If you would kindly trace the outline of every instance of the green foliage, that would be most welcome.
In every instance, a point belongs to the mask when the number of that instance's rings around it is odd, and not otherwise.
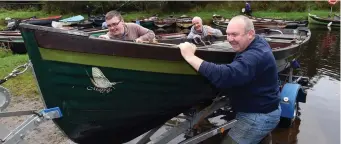
[[[153,13],[178,13],[207,11],[210,12],[220,10],[231,11],[235,11],[240,12],[245,6],[245,1],[49,1],[33,2],[36,3],[41,3],[41,5],[29,5],[31,4],[23,5],[24,4],[17,5],[13,5],[14,1],[12,1],[8,6],[5,2],[0,3],[0,9],[2,7],[6,9],[24,9],[31,12],[43,10],[47,13],[69,14],[70,13],[87,13],[86,8],[87,4],[91,9],[91,14],[104,14],[111,10],[118,10],[126,13],[140,11],[138,12]],[[302,12],[310,10],[329,10],[330,6],[327,1],[250,1],[253,12],[260,11],[289,12]],[[338,2],[337,4],[333,6],[333,11],[340,11],[340,6]]]
[[[9,49],[5,48],[5,47],[0,45],[0,58],[4,58],[12,55],[12,51]]]
[[[12,95],[15,96],[24,96],[32,98],[36,97],[38,94],[38,89],[34,79],[33,74],[30,68],[26,71],[26,72],[21,75],[18,76],[10,79],[1,86],[3,86],[9,89]],[[2,48],[0,48],[0,62],[1,60],[0,67],[0,79],[1,79],[8,75],[14,68],[27,62],[28,62],[28,56],[26,55],[12,55],[9,51]]]

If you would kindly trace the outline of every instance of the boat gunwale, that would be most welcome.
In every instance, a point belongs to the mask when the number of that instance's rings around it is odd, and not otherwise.
[[[30,24],[26,23],[20,23],[19,26],[19,28],[25,28],[35,30],[39,30],[51,32],[63,33],[68,34],[82,36],[90,36],[90,34],[85,32],[79,31],[72,31],[61,29],[55,29],[57,28],[43,26]]]
[[[328,24],[329,22],[333,22],[334,25],[336,25],[340,26],[340,22],[341,22],[340,20],[328,19],[320,17],[316,15],[308,13],[310,14],[308,16],[313,20],[321,23],[325,23]]]
[[[29,29],[38,30],[44,33],[44,31],[60,33],[79,36],[86,37],[89,39],[99,40],[108,42],[113,43],[127,44],[145,46],[157,48],[161,48],[172,49],[177,48],[177,45],[174,44],[174,46],[158,45],[151,43],[136,43],[132,41],[126,41],[110,39],[111,40],[102,39],[92,36],[88,33],[80,31],[71,31],[59,29],[52,28],[50,27],[40,26],[29,24],[20,24],[20,27]],[[294,43],[289,46],[283,48],[273,49],[272,48],[272,52],[276,55],[276,53],[285,51],[290,49],[294,49],[302,44],[306,43],[310,38],[311,37],[311,33],[309,29],[303,29],[307,34],[305,39],[299,43]],[[233,51],[229,51],[216,49],[212,48],[215,50],[208,49],[212,46],[204,47],[198,47],[197,51],[219,53],[236,53]],[[288,57],[289,55],[285,56],[283,57]],[[50,47],[46,47],[44,48],[48,48]],[[53,48],[51,49],[55,49],[57,48]],[[227,36],[222,36],[225,37]],[[289,54],[292,55],[294,54]]]

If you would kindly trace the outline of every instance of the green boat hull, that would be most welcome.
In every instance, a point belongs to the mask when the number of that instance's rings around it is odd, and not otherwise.
[[[315,24],[327,26],[330,22],[332,22],[331,26],[336,27],[340,27],[340,21],[328,19],[324,19],[322,18],[316,17],[313,15],[309,14],[308,16],[308,20],[309,24]]]
[[[71,139],[77,143],[109,143],[113,144],[126,142],[154,128],[163,124],[168,120],[188,110],[194,106],[203,104],[208,105],[216,97],[220,90],[211,85],[209,81],[197,73],[182,57],[177,47],[152,44],[141,44],[128,41],[106,40],[94,37],[94,33],[74,32],[26,24],[21,24],[20,28],[29,55],[41,94],[47,108],[59,107],[63,114],[62,118],[54,120],[60,129]],[[269,42],[270,46],[274,48],[273,53],[276,59],[287,63],[286,60],[298,52],[300,44],[307,42],[310,37],[310,30],[300,30],[304,34],[302,43],[283,42]],[[212,45],[212,48],[202,49],[206,46],[198,46],[197,55],[208,61],[218,63],[231,63],[236,53],[228,49],[216,47]],[[170,40],[178,44],[182,39]],[[292,30],[282,32],[290,34]],[[261,33],[272,33],[265,30]],[[290,39],[291,35],[285,35]]]
[[[21,36],[16,36],[12,38],[4,37],[0,37],[0,44],[2,43],[11,50],[13,54],[26,54],[27,52],[24,42],[24,41]]]
[[[78,143],[122,143],[132,139],[151,129],[160,125],[195,105],[211,100],[215,94],[209,82],[199,75],[184,61],[179,62],[148,59],[144,59],[114,56],[108,56],[97,54],[91,54],[45,48],[38,45],[35,32],[25,29],[22,32],[34,70],[43,100],[48,108],[55,107],[60,107],[64,117],[54,120],[54,121],[69,138]],[[92,75],[92,69],[95,67],[100,69],[107,79],[118,84],[108,88],[99,88],[91,81]]]

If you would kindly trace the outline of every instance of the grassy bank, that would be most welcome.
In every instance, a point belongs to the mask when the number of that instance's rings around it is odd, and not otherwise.
[[[8,25],[5,23],[5,19],[6,17],[15,18],[29,18],[35,16],[39,18],[44,17],[59,15],[61,14],[55,13],[51,13],[49,14],[43,11],[29,10],[31,9],[25,10],[19,10],[21,11],[15,10],[10,10],[0,9],[0,29],[2,29],[6,27]],[[75,14],[72,13],[68,14],[62,15],[62,18],[67,18],[72,16],[79,15],[79,14]],[[85,14],[81,14],[82,15],[86,18],[89,17]]]
[[[9,89],[12,95],[15,96],[22,96],[34,98],[38,95],[38,91],[32,72],[29,68],[26,72],[16,77],[10,79],[1,86],[3,86]],[[10,73],[15,68],[20,65],[24,64],[29,61],[28,60],[28,56],[26,55],[12,55],[12,52],[9,50],[0,48],[0,79],[2,79]]]

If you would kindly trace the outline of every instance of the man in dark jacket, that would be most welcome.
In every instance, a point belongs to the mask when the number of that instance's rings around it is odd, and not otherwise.
[[[237,53],[232,63],[228,64],[217,64],[205,61],[196,56],[195,57],[196,46],[187,42],[179,45],[183,57],[191,66],[218,88],[228,88],[228,95],[231,99],[232,106],[237,113],[235,118],[238,120],[228,133],[229,136],[224,139],[223,143],[257,144],[275,128],[279,122],[281,111],[279,103],[280,102],[277,67],[271,48],[265,39],[256,34],[254,28],[252,21],[248,18],[244,16],[237,16],[232,18],[226,30],[228,40],[232,47]]]
[[[250,3],[248,2],[246,2],[245,5],[245,14],[249,16],[252,16],[252,12]]]

